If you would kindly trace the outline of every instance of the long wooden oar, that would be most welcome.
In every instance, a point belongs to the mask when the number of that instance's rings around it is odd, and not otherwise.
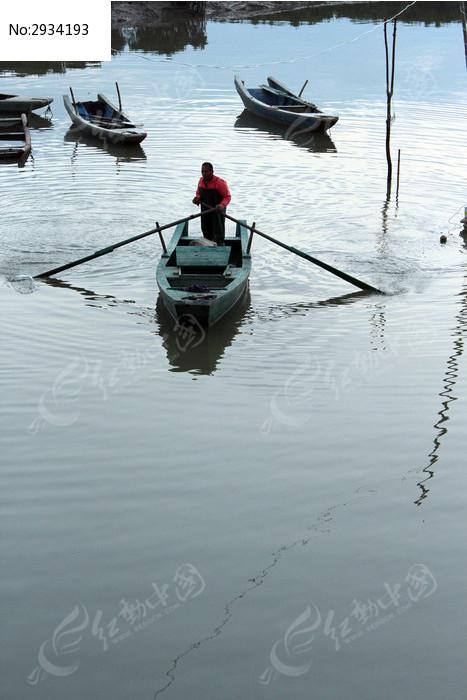
[[[120,247],[155,233],[159,233],[164,230],[178,225],[179,224],[196,218],[208,213],[215,211],[215,207],[189,216],[162,226],[158,226],[155,228],[143,233],[114,244],[103,249],[99,250],[92,254],[35,276],[34,279],[45,278],[86,262],[109,253]]]
[[[311,262],[352,284],[363,290],[383,294],[384,292],[341,271],[323,262],[312,256],[282,242],[262,232],[257,229],[237,220],[226,213],[225,217],[237,223],[241,223],[242,226],[274,243]]]

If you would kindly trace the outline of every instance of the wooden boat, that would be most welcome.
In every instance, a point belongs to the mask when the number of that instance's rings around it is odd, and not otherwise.
[[[268,77],[268,85],[261,85],[257,88],[246,88],[244,82],[239,77],[235,75],[235,86],[246,109],[259,116],[278,123],[291,127],[294,132],[300,132],[311,131],[324,132],[333,126],[338,121],[338,117],[325,114],[314,104],[303,99],[284,86],[272,77]]]
[[[31,138],[26,115],[24,113],[19,117],[0,118],[0,161],[7,161],[26,160],[30,153],[31,149]],[[21,144],[17,144],[16,141],[21,141]]]
[[[0,94],[0,111],[12,114],[19,114],[23,113],[27,114],[33,110],[36,110],[46,106],[53,102],[53,98],[37,97],[23,95],[5,94]]]
[[[73,123],[86,134],[108,141],[121,144],[137,144],[144,140],[147,134],[139,129],[140,125],[135,125],[123,111],[115,106],[103,94],[98,94],[96,101],[75,102],[74,96],[71,101],[67,94],[63,96],[65,107]]]
[[[205,240],[188,236],[188,221],[178,225],[167,248],[167,252],[163,253],[156,272],[156,278],[162,300],[169,313],[177,321],[182,323],[185,318],[193,319],[202,326],[211,326],[233,309],[242,298],[248,288],[248,282],[251,269],[251,255],[247,253],[248,239],[248,230],[243,226],[244,222],[237,223],[234,237],[226,237],[223,246],[209,246],[199,245]]]

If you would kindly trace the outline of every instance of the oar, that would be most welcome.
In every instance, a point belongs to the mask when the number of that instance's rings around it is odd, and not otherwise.
[[[45,278],[86,262],[109,253],[120,247],[155,233],[159,233],[164,230],[178,225],[179,224],[194,219],[210,212],[216,211],[214,207],[189,216],[162,226],[158,226],[155,228],[143,233],[114,244],[85,257],[45,272],[35,276],[34,279]]]
[[[227,214],[225,214],[226,218],[242,225],[253,233],[255,233],[301,257],[313,263],[363,290],[383,294],[382,291],[343,272],[291,246],[289,246],[282,242],[260,231],[254,227],[249,226],[242,222]]]

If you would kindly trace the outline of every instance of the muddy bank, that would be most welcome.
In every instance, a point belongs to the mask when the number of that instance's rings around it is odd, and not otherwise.
[[[203,19],[212,20],[246,19],[260,15],[273,14],[290,10],[322,5],[322,2],[112,2],[112,12],[111,16],[112,28],[151,26],[157,26],[192,17],[199,17]]]

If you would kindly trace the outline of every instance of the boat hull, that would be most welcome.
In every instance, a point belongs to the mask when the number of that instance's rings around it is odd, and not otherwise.
[[[236,235],[225,240],[225,245],[203,250],[189,245],[197,239],[188,237],[188,221],[177,226],[166,253],[162,255],[156,271],[156,278],[163,304],[173,319],[183,326],[195,323],[204,327],[212,326],[228,315],[242,301],[249,286],[249,276],[251,269],[251,257],[246,251],[248,243],[248,230],[241,223],[237,224]]]
[[[31,151],[31,138],[26,115],[23,113],[20,118],[0,118],[0,162],[21,161],[24,163],[27,159]],[[9,145],[14,141],[21,141],[22,143],[17,146]],[[2,141],[6,143],[3,146]]]
[[[289,91],[282,93],[284,101],[292,103],[283,108],[278,104],[268,104],[268,94],[264,86],[256,89],[248,89],[237,75],[235,81],[235,87],[246,109],[260,117],[293,129],[294,132],[300,133],[309,131],[324,132],[331,128],[338,120],[337,116],[324,114],[313,104],[299,98]],[[277,88],[274,92],[281,93]],[[281,101],[279,95],[278,103]]]
[[[53,102],[53,98],[47,98],[16,95],[10,95],[0,94],[0,112],[19,115],[23,113],[27,114],[32,111],[42,108]]]
[[[245,280],[242,284],[236,285],[234,289],[230,290],[220,298],[213,299],[199,298],[180,300],[173,299],[173,295],[168,294],[161,289],[161,296],[165,306],[174,320],[181,324],[185,321],[190,322],[195,322],[201,326],[206,327],[211,327],[235,309],[242,300],[247,292],[249,287],[249,281]]]
[[[103,104],[103,120],[110,122],[114,119],[115,123],[121,122],[122,128],[107,128],[98,122],[96,118],[92,120],[86,114],[86,110],[82,105],[87,103],[76,103],[76,107],[72,104],[68,95],[63,95],[64,104],[72,122],[82,133],[103,140],[122,145],[125,144],[139,144],[146,138],[147,133],[137,129],[123,112],[115,107],[104,95],[98,94],[98,102]],[[123,126],[126,122],[129,126]]]

